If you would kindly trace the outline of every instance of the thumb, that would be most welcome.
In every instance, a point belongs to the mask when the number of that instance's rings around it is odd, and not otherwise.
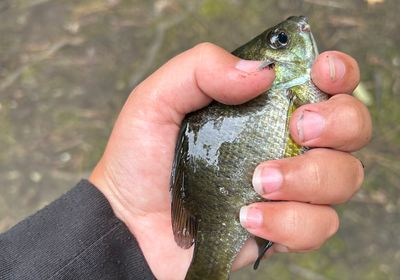
[[[274,71],[269,69],[259,70],[260,61],[241,60],[221,48],[209,43],[202,43],[172,59],[164,65],[144,81],[136,88],[126,104],[127,109],[133,114],[140,114],[148,121],[163,122],[179,124],[187,113],[197,110],[209,104],[213,99],[225,104],[234,105],[243,103],[254,98],[268,89],[271,85],[275,76]]]

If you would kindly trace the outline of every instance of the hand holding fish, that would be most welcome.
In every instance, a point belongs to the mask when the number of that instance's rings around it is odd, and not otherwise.
[[[152,271],[158,279],[183,279],[191,262],[193,249],[184,250],[175,243],[171,222],[170,177],[176,143],[181,124],[186,114],[201,109],[214,100],[231,105],[241,104],[256,97],[270,88],[275,76],[273,70],[268,68],[259,70],[260,61],[241,60],[215,45],[205,43],[197,46],[173,58],[135,88],[123,108],[116,123],[104,154],[90,177],[90,181],[100,189],[109,201],[115,213],[128,227],[137,240]],[[242,225],[254,235],[275,242],[268,254],[275,252],[301,252],[317,249],[338,230],[339,220],[335,211],[330,205],[346,202],[359,188],[363,180],[363,169],[361,163],[349,153],[366,146],[371,136],[371,121],[368,111],[362,103],[349,95],[359,82],[359,70],[356,62],[347,55],[337,52],[325,52],[318,56],[311,73],[313,82],[323,91],[333,96],[326,101],[301,106],[294,112],[290,121],[290,132],[296,143],[315,148],[296,157],[260,163],[254,172],[253,183],[255,190],[265,198],[281,202],[259,202],[242,208],[240,215]],[[257,258],[258,250],[254,240],[250,240],[244,245],[232,268],[237,269],[251,263]]]

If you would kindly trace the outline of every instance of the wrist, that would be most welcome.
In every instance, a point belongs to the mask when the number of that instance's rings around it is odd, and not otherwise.
[[[115,182],[109,174],[110,173],[105,166],[102,160],[100,160],[88,178],[89,182],[93,185],[102,193],[109,203],[113,211],[117,218],[127,225],[127,221],[128,211],[124,204]]]

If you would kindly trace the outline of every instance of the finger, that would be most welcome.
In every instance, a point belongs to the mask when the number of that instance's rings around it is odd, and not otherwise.
[[[203,43],[177,56],[164,65],[138,86],[127,105],[129,107],[135,107],[142,112],[146,112],[146,119],[158,122],[174,122],[179,124],[185,114],[199,109],[209,104],[213,99],[226,104],[240,104],[252,99],[266,90],[270,87],[275,76],[273,70],[269,69],[258,70],[261,62],[255,61],[241,60],[222,49],[210,43]]]
[[[363,147],[370,141],[372,130],[371,118],[368,109],[359,101],[355,98],[351,96],[341,94],[334,96],[328,100],[323,102],[301,106],[293,113],[290,123],[290,133],[294,140],[300,145],[314,147],[327,147],[345,151],[355,151]]]
[[[317,58],[312,68],[311,75],[313,81],[319,89],[331,95],[343,93],[351,94],[358,84],[360,79],[360,71],[357,62],[351,57],[343,53],[335,51],[327,51],[320,54]]]
[[[361,186],[364,176],[364,170],[361,163],[358,159],[347,153],[328,149],[320,149],[309,150],[305,154],[295,157],[264,162],[257,167],[253,176],[253,185],[255,190],[266,199],[273,200],[288,200],[293,201],[308,202],[316,204],[338,204],[347,201]]]
[[[328,206],[321,205],[317,205],[295,202],[264,202],[242,207],[240,211],[240,222],[251,234],[269,240],[287,247],[289,251],[307,251],[317,249],[338,230],[339,222],[338,216],[334,209]]]

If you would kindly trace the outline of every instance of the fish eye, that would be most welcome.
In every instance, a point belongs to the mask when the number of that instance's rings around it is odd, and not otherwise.
[[[282,32],[281,31],[278,35],[278,40],[281,45],[286,45],[288,42],[288,37],[286,33]]]
[[[287,46],[289,42],[289,37],[285,31],[281,30],[272,30],[268,35],[267,39],[269,44],[271,48],[275,49],[279,49],[283,48]]]

